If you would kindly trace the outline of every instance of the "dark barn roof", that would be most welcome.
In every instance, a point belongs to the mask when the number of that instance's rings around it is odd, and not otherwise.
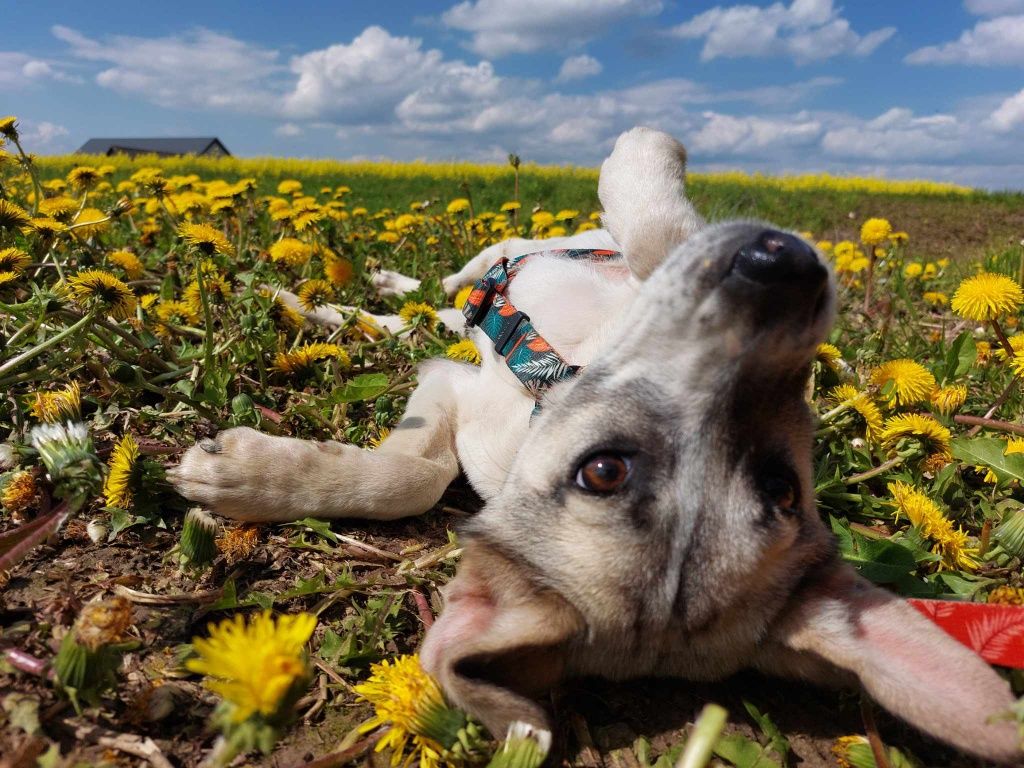
[[[92,138],[79,149],[78,153],[100,155],[127,154],[131,155],[146,154],[169,155],[203,155],[207,154],[220,155],[231,155],[226,147],[215,137],[181,137],[177,138]]]

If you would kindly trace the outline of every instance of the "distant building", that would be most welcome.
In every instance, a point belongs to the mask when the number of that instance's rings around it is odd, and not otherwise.
[[[146,154],[153,154],[165,156],[190,155],[216,157],[227,156],[231,154],[217,137],[182,137],[180,138],[95,138],[88,140],[77,152],[82,154],[103,155],[111,156],[121,154],[131,156]]]

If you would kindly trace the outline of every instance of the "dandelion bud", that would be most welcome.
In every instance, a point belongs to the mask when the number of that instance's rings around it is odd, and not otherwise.
[[[34,427],[31,433],[31,445],[38,452],[58,495],[80,503],[94,494],[101,481],[99,466],[86,425],[82,423],[67,422],[63,424],[44,424]]]
[[[551,746],[551,732],[544,730],[538,730],[523,722],[517,721],[510,725],[505,741],[488,764],[487,768],[538,768],[544,761]]]
[[[116,218],[133,210],[134,204],[131,199],[126,196],[122,196],[108,211],[108,215],[112,218]]]
[[[122,597],[109,600],[94,601],[85,606],[72,629],[65,635],[54,661],[54,669],[58,683],[69,696],[78,710],[80,698],[90,702],[94,701],[99,693],[116,683],[116,672],[120,664],[122,648],[118,648],[117,644],[123,641],[126,632],[133,620],[131,604]]]
[[[0,135],[12,141],[17,141],[19,137],[17,126],[17,118],[13,116],[7,116],[0,119]]]
[[[204,566],[213,560],[217,553],[215,539],[218,527],[214,518],[209,513],[198,507],[189,510],[185,517],[179,548],[180,557],[183,563],[198,566]]]
[[[109,531],[108,527],[101,521],[94,519],[89,522],[86,527],[86,531],[89,538],[94,544],[100,543],[106,539]]]

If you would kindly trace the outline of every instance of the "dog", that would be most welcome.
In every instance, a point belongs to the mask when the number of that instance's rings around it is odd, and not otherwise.
[[[480,322],[469,330],[483,356],[479,367],[447,361],[424,364],[402,420],[377,450],[263,435],[249,428],[234,428],[189,449],[171,477],[181,494],[227,516],[246,521],[287,521],[309,516],[389,519],[424,513],[462,470],[486,504],[459,532],[464,552],[441,614],[425,636],[420,657],[451,699],[499,735],[517,721],[545,731],[551,726],[539,698],[564,678],[593,674],[618,679],[654,675],[711,681],[747,667],[824,683],[860,684],[885,708],[932,736],[968,753],[1005,762],[1021,756],[1015,723],[992,720],[1015,702],[1008,685],[974,653],[948,636],[902,600],[870,584],[839,558],[833,538],[816,511],[811,473],[814,420],[803,395],[816,349],[832,325],[835,302],[833,278],[820,254],[794,234],[752,220],[706,224],[685,196],[685,148],[666,133],[639,127],[620,136],[601,169],[599,186],[604,228],[553,241],[510,240],[488,248],[444,282],[449,293],[515,263],[515,257],[535,252],[500,289],[502,301],[521,315],[570,372],[544,388],[529,389]],[[415,287],[415,281],[392,272],[377,279],[379,290],[400,292]],[[602,258],[566,258],[558,248],[601,252]],[[450,309],[441,320],[459,328],[462,314]],[[477,299],[485,314],[492,296],[485,285]],[[329,323],[338,319],[322,308],[310,318]]]

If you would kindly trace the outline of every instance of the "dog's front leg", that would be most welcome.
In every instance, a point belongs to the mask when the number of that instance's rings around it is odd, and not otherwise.
[[[432,361],[421,366],[419,385],[410,397],[404,417],[377,451],[335,442],[317,442],[265,435],[248,428],[232,428],[187,450],[179,466],[168,473],[180,494],[228,517],[249,521],[289,521],[309,516],[325,518],[344,517],[391,519],[423,513],[432,507],[459,472],[454,439],[458,420],[457,404],[461,392],[471,387],[479,372],[475,367],[444,361]]]

